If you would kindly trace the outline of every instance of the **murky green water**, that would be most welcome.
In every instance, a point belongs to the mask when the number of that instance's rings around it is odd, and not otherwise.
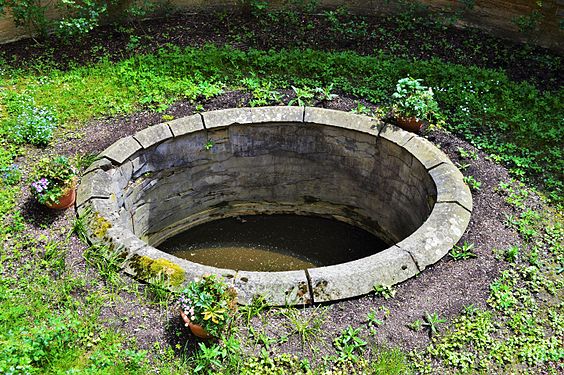
[[[386,243],[368,232],[348,224],[326,218],[292,215],[258,215],[223,219],[200,225],[173,237],[160,244],[158,248],[173,255],[198,263],[216,267],[252,271],[280,271],[295,270],[336,264],[362,258],[380,251],[388,247]]]

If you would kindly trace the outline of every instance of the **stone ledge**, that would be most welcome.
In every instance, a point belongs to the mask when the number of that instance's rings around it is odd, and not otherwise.
[[[251,303],[253,298],[261,296],[264,297],[268,304],[274,306],[302,305],[311,303],[309,284],[306,276],[305,271],[265,272],[259,272],[239,271],[235,280],[235,287],[238,292],[239,299],[239,303],[246,304]]]
[[[458,202],[461,206],[465,208],[470,212],[472,211],[472,196],[469,187],[464,183],[462,173],[449,161],[430,170],[429,173],[433,179],[437,188],[437,202]]]
[[[136,152],[142,149],[141,144],[132,137],[134,136],[128,136],[117,141],[109,147],[104,151],[102,152],[100,156],[105,157],[119,164],[123,163],[126,160],[130,157]]]
[[[247,304],[257,295],[265,296],[270,305],[303,304],[322,302],[354,297],[371,292],[374,285],[382,284],[391,285],[408,279],[443,257],[461,237],[469,222],[472,205],[472,197],[462,175],[443,153],[426,140],[393,126],[368,117],[338,111],[305,107],[264,107],[260,108],[237,108],[198,114],[148,128],[132,136],[119,140],[102,153],[103,159],[93,164],[84,176],[77,195],[78,214],[83,217],[88,211],[93,214],[89,223],[91,241],[104,241],[113,249],[123,249],[127,258],[125,272],[149,282],[154,275],[150,272],[161,269],[183,283],[207,273],[218,274],[232,281],[239,292],[240,303]],[[421,170],[427,169],[437,189],[437,202],[427,220],[411,235],[387,250],[362,259],[333,266],[314,268],[307,271],[267,272],[249,272],[215,268],[194,263],[173,256],[148,245],[133,233],[133,218],[119,205],[125,205],[122,195],[132,181],[126,181],[129,176],[134,181],[142,171],[150,176],[163,158],[159,156],[147,161],[144,149],[157,154],[175,153],[171,144],[191,139],[182,136],[208,129],[223,128],[233,124],[302,124],[304,120],[310,124],[326,125],[338,129],[360,132],[384,139],[390,142],[376,142],[370,147],[397,146],[386,150],[388,158],[400,158],[402,154],[407,154],[406,168],[418,163]],[[407,185],[392,189],[393,194],[405,190]],[[396,167],[389,179],[399,173]],[[227,135],[229,130],[219,129]],[[215,158],[213,153],[205,158]],[[144,165],[157,162],[155,166]],[[112,163],[121,165],[116,168]]]
[[[305,107],[304,122],[325,125],[334,126],[353,130],[371,134],[377,136],[384,126],[381,121],[370,117],[336,110],[332,110],[312,107]]]
[[[397,244],[398,247],[410,253],[413,257],[418,267],[422,272],[426,267],[435,263],[448,253],[451,248],[457,243],[462,236],[468,225],[470,220],[471,213],[456,203],[437,203],[434,208],[430,216],[423,225],[407,238]]]
[[[113,190],[114,182],[109,174],[101,169],[97,169],[83,176],[80,185],[78,186],[76,200],[76,206],[79,206],[83,204],[87,201],[93,198],[109,198],[111,194],[116,192]]]
[[[251,118],[253,123],[271,123],[290,122],[294,123],[299,122],[303,122],[304,112],[304,107],[290,107],[272,106],[267,107],[255,107],[251,108]]]
[[[410,254],[394,245],[393,247],[368,257],[354,261],[332,266],[308,269],[313,292],[313,298],[315,303],[337,300],[354,297],[364,294],[370,293],[375,285],[394,285],[416,275],[419,271]]]
[[[423,165],[428,170],[442,163],[450,162],[448,156],[441,151],[434,145],[426,139],[418,136],[414,136],[405,143],[403,147],[416,157]]]
[[[201,130],[204,130],[202,116],[199,114],[189,116],[173,120],[166,123],[170,128],[174,136],[175,137]]]
[[[145,149],[150,147],[165,140],[173,137],[171,130],[165,122],[160,124],[151,126],[145,129],[138,132],[133,136],[141,145]]]
[[[401,147],[403,147],[411,138],[416,137],[413,133],[407,132],[396,126],[391,124],[385,124],[379,134],[379,136],[391,142],[392,142]]]
[[[220,127],[224,127],[235,124],[248,124],[253,122],[251,108],[234,108],[232,109],[228,109],[220,110],[216,111],[206,112],[202,114],[204,127],[207,129],[217,128]]]

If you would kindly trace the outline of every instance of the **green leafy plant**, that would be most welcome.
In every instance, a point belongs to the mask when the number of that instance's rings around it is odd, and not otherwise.
[[[379,296],[383,297],[386,299],[392,298],[395,296],[396,292],[393,288],[392,286],[380,284],[381,285],[375,285],[373,288],[375,292],[376,295]]]
[[[163,305],[167,305],[172,297],[172,292],[170,291],[171,285],[170,278],[164,272],[159,272],[148,280],[147,289],[146,288],[147,295],[151,300],[158,304]]]
[[[252,317],[259,316],[262,312],[268,308],[268,305],[264,296],[254,296],[250,304],[248,304],[240,308],[239,310],[245,319],[248,325],[250,324]]]
[[[8,166],[0,166],[0,180],[6,185],[12,186],[18,184],[21,179],[22,175],[21,171],[18,165],[14,164]]]
[[[291,106],[297,103],[298,106],[303,106],[310,105],[315,97],[315,91],[310,88],[306,86],[302,88],[291,86],[295,94],[295,97],[289,101],[288,105]]]
[[[61,10],[64,16],[58,20],[58,32],[65,36],[70,36],[87,33],[99,25],[102,17],[106,15],[108,10],[108,5],[117,3],[117,0],[83,0],[79,1],[75,0],[61,0],[58,6]]]
[[[456,245],[450,250],[449,255],[455,260],[463,260],[471,258],[477,256],[474,252],[474,245],[473,243],[469,243],[465,241],[461,246]]]
[[[416,320],[409,324],[408,327],[414,331],[418,332],[422,330],[423,328],[424,321],[420,320],[421,319],[416,319]]]
[[[47,6],[44,1],[38,0],[0,0],[0,14],[5,14],[6,10],[10,10],[16,26],[24,27],[28,32],[33,33],[39,32],[41,34],[45,35],[48,29],[50,22],[46,16],[45,13]]]
[[[438,328],[439,324],[444,323],[446,323],[446,319],[442,318],[435,312],[434,311],[431,315],[427,312],[425,315],[423,324],[421,325],[428,327],[430,335],[434,335],[438,333]]]
[[[96,269],[99,273],[107,282],[110,286],[118,286],[122,281],[119,272],[123,266],[125,260],[123,254],[123,250],[119,248],[112,249],[105,245],[99,244],[94,244],[84,251],[83,256],[89,265]]]
[[[359,114],[367,115],[371,115],[372,114],[372,110],[361,102],[359,100],[357,103],[357,106],[351,110],[351,112]]]
[[[213,140],[209,139],[208,139],[204,145],[204,149],[209,151],[210,150],[215,146],[215,142]]]
[[[52,158],[45,158],[39,161],[35,166],[30,177],[32,181],[30,185],[30,190],[39,203],[44,204],[57,204],[60,198],[68,192],[68,190],[74,188],[76,174],[75,170],[66,157],[62,156],[56,156]]]
[[[439,115],[439,106],[435,99],[432,89],[421,84],[422,79],[414,79],[410,77],[399,79],[396,85],[396,90],[392,95],[393,100],[392,109],[396,116],[405,117],[414,117],[418,119],[430,121]]]
[[[477,181],[474,176],[470,175],[466,176],[464,176],[463,181],[468,185],[471,190],[476,191],[480,190],[481,186],[481,182]]]
[[[477,152],[469,150],[464,149],[466,148],[459,147],[458,146],[457,151],[462,158],[470,159],[475,160],[479,157],[478,156]]]
[[[353,363],[357,361],[359,354],[360,356],[364,352],[364,348],[368,343],[359,337],[361,329],[349,326],[344,329],[338,337],[334,339],[333,344],[337,350],[339,355],[338,361],[352,361]]]
[[[509,262],[514,262],[518,259],[519,255],[519,247],[514,245],[512,246],[511,246],[505,250],[504,258]]]
[[[219,337],[231,321],[234,312],[237,304],[236,292],[234,288],[230,287],[221,279],[215,275],[206,275],[189,283],[186,288],[180,294],[178,300],[181,309],[192,323],[200,325],[212,336]]]
[[[521,15],[512,19],[512,21],[518,28],[521,33],[529,33],[537,30],[543,19],[544,15],[542,14],[543,2],[542,0],[538,0],[534,3],[536,4],[536,8],[532,10],[529,14],[525,15]]]
[[[331,101],[337,98],[339,96],[336,94],[332,93],[333,88],[333,84],[328,85],[330,86],[324,87],[317,87],[314,89],[315,95],[316,98],[321,101]]]

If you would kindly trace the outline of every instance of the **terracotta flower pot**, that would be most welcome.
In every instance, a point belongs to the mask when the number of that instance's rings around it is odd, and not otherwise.
[[[59,203],[46,203],[46,206],[52,209],[61,210],[71,207],[74,203],[76,199],[76,184],[77,183],[73,182],[66,191],[64,195],[59,198]]]
[[[405,117],[399,116],[397,117],[396,118],[396,122],[398,126],[405,130],[415,133],[420,133],[423,128],[424,124],[425,123],[421,120],[415,117]]]
[[[208,333],[202,326],[191,322],[187,315],[181,310],[180,309],[180,314],[182,318],[185,323],[185,326],[189,327],[192,333],[196,336],[203,339],[209,339],[213,337],[213,336]]]

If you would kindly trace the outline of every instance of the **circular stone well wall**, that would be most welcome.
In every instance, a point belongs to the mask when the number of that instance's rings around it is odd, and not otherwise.
[[[241,303],[247,303],[256,295],[264,295],[271,305],[304,304],[349,298],[369,293],[376,284],[391,285],[406,280],[440,259],[461,237],[469,222],[472,205],[471,196],[461,174],[445,155],[425,139],[372,118],[337,111],[305,107],[264,107],[221,110],[194,115],[153,126],[118,141],[103,152],[100,158],[84,173],[77,197],[77,208],[79,215],[88,217],[91,242],[106,242],[111,248],[123,250],[126,272],[148,281],[161,271],[167,274],[173,285],[179,287],[186,282],[207,273],[219,274],[233,282]],[[178,258],[157,249],[159,243],[196,225],[221,218],[244,215],[282,213],[321,216],[346,222],[369,231],[392,245],[387,249],[362,259],[331,266],[284,272],[257,272],[209,267]]]

